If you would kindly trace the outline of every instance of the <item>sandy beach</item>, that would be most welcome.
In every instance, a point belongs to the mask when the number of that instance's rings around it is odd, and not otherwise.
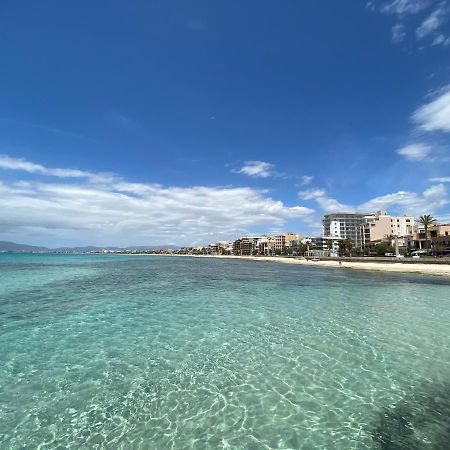
[[[254,261],[263,261],[288,264],[323,267],[338,269],[350,269],[371,271],[388,272],[412,273],[439,276],[450,276],[450,264],[429,264],[421,263],[407,264],[399,262],[388,263],[384,262],[359,262],[337,261],[324,261],[320,260],[316,261],[303,259],[299,259],[279,257],[265,257],[243,256],[207,255],[198,255],[193,257],[205,258],[243,259]]]

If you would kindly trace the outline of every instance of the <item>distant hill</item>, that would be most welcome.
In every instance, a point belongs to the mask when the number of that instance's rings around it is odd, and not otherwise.
[[[4,241],[0,241],[0,251],[15,252],[92,252],[101,251],[105,249],[118,251],[131,250],[147,251],[151,250],[162,249],[166,250],[169,249],[178,249],[179,247],[171,245],[151,246],[132,246],[124,248],[111,246],[106,246],[102,247],[92,246],[69,247],[51,248],[35,246]]]
[[[49,251],[49,249],[45,247],[34,246],[30,245],[13,243],[13,242],[4,241],[0,241],[0,251],[21,252],[44,252]]]

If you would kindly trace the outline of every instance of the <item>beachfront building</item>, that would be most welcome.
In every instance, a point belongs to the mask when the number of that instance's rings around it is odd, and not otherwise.
[[[385,211],[379,211],[375,214],[364,216],[364,221],[361,226],[362,245],[365,247],[374,244],[385,242],[388,237],[391,237],[390,241],[392,241],[394,237],[397,237],[398,246],[406,248],[414,231],[414,217],[410,216],[391,216]]]
[[[247,256],[256,255],[260,253],[260,243],[267,239],[267,236],[245,236],[233,242],[232,250],[234,255]]]
[[[230,242],[226,241],[218,241],[218,242],[208,245],[208,254],[217,255],[225,254],[229,254],[232,252],[233,246]]]
[[[320,251],[320,256],[328,256],[337,257],[339,253],[339,244],[344,238],[337,237],[323,236],[317,237],[311,238],[311,242],[309,248],[310,251]]]
[[[426,237],[425,230],[423,226],[419,226],[415,228],[414,233],[414,248],[417,250],[424,250],[428,247],[426,241],[428,240],[430,249],[434,251],[450,251],[450,224],[433,224],[428,227],[428,232]]]
[[[268,256],[273,255],[275,254],[275,250],[276,240],[274,237],[270,236],[264,236],[259,240],[258,245],[259,254]]]
[[[333,213],[324,215],[322,223],[323,225],[323,237],[332,238],[337,238],[338,240],[345,239],[351,239],[353,243],[353,248],[361,248],[363,240],[362,233],[362,225],[367,214],[341,212],[343,213]]]
[[[291,248],[294,241],[300,241],[304,238],[298,234],[294,233],[283,233],[278,235],[274,236],[275,242],[275,251],[280,250],[280,251],[284,249],[285,248]]]
[[[431,245],[434,252],[439,253],[446,253],[446,254],[450,253],[450,224],[443,224],[439,225],[434,225],[429,228],[429,232],[431,241]]]

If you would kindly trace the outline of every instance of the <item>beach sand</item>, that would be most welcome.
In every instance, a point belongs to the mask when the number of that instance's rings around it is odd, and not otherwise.
[[[198,255],[193,257],[205,258],[241,259],[255,261],[264,261],[288,264],[303,265],[310,267],[316,266],[319,267],[325,267],[337,269],[351,269],[371,271],[390,272],[411,273],[450,277],[450,264],[428,264],[422,263],[406,264],[399,262],[388,263],[384,262],[365,262],[331,261],[324,261],[320,260],[316,261],[301,259],[278,257],[265,257],[243,256],[208,255]]]

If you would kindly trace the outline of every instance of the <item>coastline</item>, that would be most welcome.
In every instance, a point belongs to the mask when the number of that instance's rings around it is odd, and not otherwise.
[[[400,262],[360,262],[338,261],[325,261],[319,260],[317,261],[302,259],[279,257],[241,256],[226,255],[178,255],[181,256],[190,256],[196,258],[210,258],[235,259],[281,263],[288,264],[301,265],[311,267],[321,267],[337,269],[349,269],[381,272],[390,273],[407,273],[428,275],[450,277],[450,264],[438,264],[440,265],[420,263],[408,264]]]

